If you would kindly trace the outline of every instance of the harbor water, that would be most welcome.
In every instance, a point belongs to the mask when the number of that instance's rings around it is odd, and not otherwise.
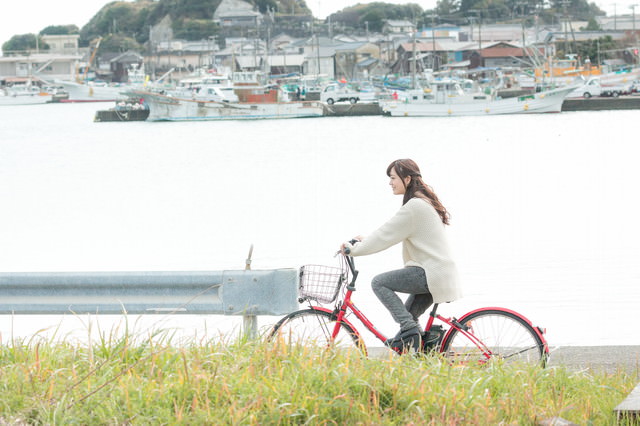
[[[458,316],[480,306],[501,306],[515,309],[546,329],[551,346],[639,345],[638,310],[640,303],[640,208],[636,187],[640,179],[637,111],[564,112],[559,114],[444,118],[328,117],[307,119],[178,123],[137,122],[93,123],[94,112],[112,105],[88,103],[8,107],[0,109],[0,271],[182,271],[243,269],[250,246],[254,244],[252,269],[265,269],[317,264],[338,265],[333,255],[342,241],[374,230],[397,211],[402,199],[392,195],[384,170],[396,158],[412,158],[421,166],[424,177],[451,213],[451,225],[447,230],[458,262],[465,298],[441,307],[445,316]],[[3,343],[13,338],[29,338],[35,334],[60,337],[82,335],[96,322],[103,331],[118,326],[121,317],[0,316],[0,337]],[[402,266],[399,246],[356,261],[360,275],[355,301],[384,334],[395,334],[396,326],[367,285],[374,274]],[[135,325],[142,334],[154,327],[173,329],[184,337],[228,334],[241,326],[242,317],[151,316],[138,318]],[[278,318],[259,317],[259,326],[263,331]]]

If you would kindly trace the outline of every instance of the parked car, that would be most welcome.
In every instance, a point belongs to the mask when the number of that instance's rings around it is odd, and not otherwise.
[[[341,85],[336,83],[325,86],[320,95],[320,100],[330,105],[334,104],[336,102],[348,102],[355,105],[358,101],[367,102],[374,102],[376,99],[374,92],[364,92],[355,90],[350,88],[346,85]]]
[[[590,98],[594,96],[613,97],[617,97],[621,95],[627,95],[632,93],[632,84],[618,85],[603,85],[598,77],[592,77],[586,81],[585,85],[577,89],[568,96],[571,97],[579,97]]]

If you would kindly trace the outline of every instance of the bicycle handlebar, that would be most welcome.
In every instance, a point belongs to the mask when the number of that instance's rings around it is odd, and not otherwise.
[[[351,251],[349,247],[343,247],[345,248],[337,253],[343,255],[346,262],[350,269],[352,274],[352,278],[351,282],[348,287],[351,290],[355,290],[355,282],[359,272],[355,268],[354,258],[350,254]],[[352,239],[348,243],[352,245],[360,240]]]

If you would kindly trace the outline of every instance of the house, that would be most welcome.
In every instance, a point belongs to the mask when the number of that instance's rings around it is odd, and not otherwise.
[[[154,50],[152,55],[146,57],[145,61],[148,70],[153,70],[152,72],[157,78],[157,74],[163,73],[172,69],[175,71],[191,72],[197,68],[212,65],[212,58],[213,52],[218,49],[213,39],[204,39],[192,41],[180,40],[167,41],[158,43]]]
[[[423,39],[433,38],[442,39],[460,40],[460,34],[464,32],[459,26],[448,24],[442,24],[432,27],[428,27],[422,28],[419,32],[417,36]]]
[[[271,50],[280,51],[285,50],[289,50],[293,43],[298,40],[286,34],[280,34],[271,38],[270,43],[269,49]]]
[[[346,43],[335,47],[334,64],[335,69],[334,74],[337,79],[343,78],[354,80],[366,78],[380,61],[380,47],[372,43],[362,42],[357,43]]]
[[[282,75],[294,73],[302,73],[305,60],[305,56],[301,54],[284,54],[280,55],[271,53],[268,58],[267,62],[270,69],[269,72],[273,75]]]
[[[527,67],[532,66],[530,56],[532,52],[528,52],[527,50],[510,43],[502,42],[498,42],[485,45],[481,49],[477,50],[469,55],[470,64],[470,68],[476,68],[480,67],[491,68]],[[538,53],[543,56],[544,48],[539,48]]]
[[[222,0],[218,7],[216,9],[213,16],[213,21],[223,27],[248,27],[255,28],[262,20],[262,16],[259,12],[255,11],[251,4],[242,0]]]
[[[78,54],[71,55],[69,54],[34,53],[27,55],[22,55],[6,57],[0,57],[0,80],[12,79],[15,82],[24,82],[30,79],[39,79],[49,83],[55,80],[74,80],[76,76],[78,65],[82,57]]]
[[[42,41],[48,45],[49,47],[48,53],[65,55],[72,54],[70,55],[78,54],[79,50],[78,43],[79,38],[79,34],[69,34],[67,35],[42,35],[41,37]]]
[[[386,34],[391,33],[399,34],[403,33],[406,34],[414,32],[416,27],[412,22],[405,20],[386,20],[381,31]]]
[[[441,63],[438,69],[445,68],[454,68],[461,69],[468,68],[470,65],[469,57],[471,53],[478,50],[478,43],[467,41],[456,41],[449,39],[441,39],[443,40],[438,40],[437,45],[439,48],[438,56],[442,59]]]
[[[602,30],[609,31],[624,31],[622,30],[631,31],[635,30],[640,32],[640,16],[637,16],[633,15],[619,15],[607,17],[608,16],[596,17],[596,19]]]
[[[303,53],[305,57],[303,68],[303,73],[307,75],[323,75],[330,79],[335,79],[335,48],[336,44],[329,39],[322,37],[311,38],[303,48]]]
[[[395,63],[391,65],[391,72],[405,75],[410,74],[413,70],[412,62],[415,54],[416,60],[416,67],[415,71],[419,73],[426,68],[438,68],[433,66],[434,60],[438,64],[438,59],[435,59],[442,49],[436,40],[417,39],[415,43],[411,42],[400,43],[396,51],[396,55],[397,59]]]
[[[471,40],[482,43],[482,47],[489,43],[501,41],[509,42],[515,40],[522,40],[523,34],[523,29],[521,24],[498,24],[482,25],[476,22],[476,25],[469,26],[469,33],[471,36]]]
[[[143,57],[135,52],[129,51],[117,55],[109,60],[109,68],[111,75],[111,82],[125,82],[129,81],[129,77],[128,72],[132,67],[137,69],[139,67],[143,64]]]

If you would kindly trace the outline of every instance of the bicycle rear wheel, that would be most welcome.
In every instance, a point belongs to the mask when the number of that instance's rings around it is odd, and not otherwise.
[[[297,311],[287,315],[276,323],[268,336],[268,340],[282,339],[288,344],[297,344],[309,346],[326,347],[330,346],[334,347],[350,349],[357,349],[366,353],[366,349],[359,335],[349,324],[341,323],[339,332],[335,339],[332,339],[332,334],[334,330],[336,322],[336,316],[332,313],[318,309],[311,308],[309,309]]]
[[[484,346],[479,347],[459,330],[452,328],[442,342],[441,351],[447,358],[454,362],[485,364],[490,359],[499,359],[506,363],[519,363],[545,366],[548,352],[546,344],[528,320],[515,312],[499,308],[485,308],[467,314],[457,321],[467,328],[467,332],[476,337]]]

